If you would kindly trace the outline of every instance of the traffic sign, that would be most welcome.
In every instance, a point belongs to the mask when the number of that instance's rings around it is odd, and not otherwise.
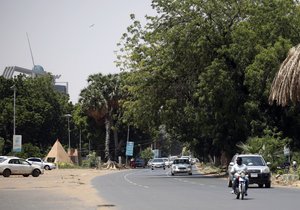
[[[126,147],[126,156],[133,156],[133,152],[134,142],[132,142],[128,141]]]

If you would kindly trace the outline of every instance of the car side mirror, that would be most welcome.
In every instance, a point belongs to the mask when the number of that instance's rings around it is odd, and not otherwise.
[[[229,166],[234,166],[234,164],[235,163],[231,162],[230,161]]]
[[[269,162],[266,163],[268,167],[270,165],[272,164]]]

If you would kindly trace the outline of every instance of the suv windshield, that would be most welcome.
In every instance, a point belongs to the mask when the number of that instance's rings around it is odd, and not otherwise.
[[[261,157],[249,156],[250,157],[244,156],[242,157],[240,158],[242,158],[242,162],[246,165],[249,166],[253,165],[254,166],[264,166],[266,165],[264,161],[263,161]]]
[[[187,159],[176,159],[176,161],[175,159],[173,163],[176,164],[189,164],[189,160]]]

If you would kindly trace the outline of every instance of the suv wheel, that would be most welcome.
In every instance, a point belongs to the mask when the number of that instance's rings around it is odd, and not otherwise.
[[[265,186],[266,188],[270,188],[271,186],[271,182],[269,182],[265,184]]]
[[[44,168],[46,170],[50,170],[50,166],[49,165],[45,165]]]

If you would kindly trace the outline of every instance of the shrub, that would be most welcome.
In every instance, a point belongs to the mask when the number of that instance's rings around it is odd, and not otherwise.
[[[87,154],[87,159],[82,161],[82,167],[91,168],[97,167],[98,163],[97,159],[96,152],[94,152],[90,153],[88,156]]]
[[[262,155],[267,162],[271,162],[271,164],[270,168],[272,171],[276,171],[278,166],[280,166],[284,163],[286,158],[283,153],[283,150],[284,146],[288,145],[290,141],[290,139],[286,138],[282,138],[282,134],[280,132],[272,131],[267,129],[265,130],[264,131],[264,136],[260,137],[251,137],[245,142],[247,143],[239,143],[237,146],[241,149],[243,153],[249,153],[258,154]]]
[[[77,168],[79,167],[71,163],[70,163],[59,162],[55,164],[57,165],[59,169],[68,169]]]

